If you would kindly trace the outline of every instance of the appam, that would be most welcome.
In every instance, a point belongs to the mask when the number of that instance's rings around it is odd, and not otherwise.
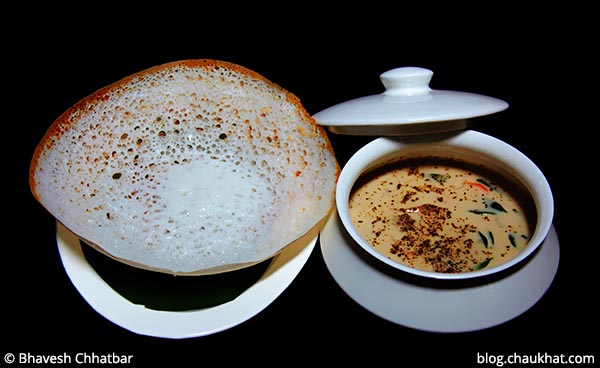
[[[272,257],[320,223],[334,207],[336,181],[340,170],[327,135],[303,107],[298,97],[254,71],[236,64],[219,60],[200,59],[177,61],[155,66],[126,77],[87,96],[68,109],[53,122],[34,151],[29,173],[31,192],[44,208],[70,231],[101,252],[132,266],[173,274],[196,275],[220,273],[252,265]]]

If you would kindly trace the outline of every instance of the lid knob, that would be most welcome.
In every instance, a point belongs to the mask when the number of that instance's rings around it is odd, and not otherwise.
[[[380,78],[383,84],[386,88],[385,95],[400,96],[411,96],[428,94],[431,90],[429,83],[432,77],[433,73],[432,71],[424,68],[414,67],[400,67],[385,72],[380,75]]]

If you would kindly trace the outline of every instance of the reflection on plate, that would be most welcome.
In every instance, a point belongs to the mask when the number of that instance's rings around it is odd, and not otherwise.
[[[131,302],[112,289],[94,270],[85,258],[78,238],[61,224],[57,222],[57,242],[59,253],[68,276],[80,294],[97,312],[115,324],[138,334],[166,338],[192,338],[216,333],[235,326],[253,317],[269,305],[288,287],[298,274],[308,259],[316,243],[318,236],[318,225],[303,237],[286,248],[272,260],[259,280],[233,300],[213,307],[183,312],[153,310]]]
[[[383,264],[376,264],[347,234],[335,211],[325,224],[320,235],[321,250],[328,270],[341,288],[355,301],[370,312],[393,323],[420,330],[435,332],[463,332],[479,330],[499,325],[512,319],[523,313],[539,301],[551,284],[556,274],[559,261],[559,245],[556,230],[552,227],[545,241],[526,264],[495,277],[456,283],[445,280],[425,280],[416,276],[411,276]]]

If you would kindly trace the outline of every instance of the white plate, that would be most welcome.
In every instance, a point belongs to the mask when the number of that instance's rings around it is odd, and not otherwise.
[[[372,262],[368,255],[351,238],[342,226],[337,213],[334,212],[325,224],[320,235],[321,250],[328,270],[344,292],[360,305],[374,314],[391,322],[415,329],[433,332],[463,332],[479,330],[502,324],[520,315],[539,301],[551,284],[556,274],[559,261],[559,245],[556,230],[552,227],[545,241],[525,265],[499,278],[489,279],[487,283],[481,283],[475,280],[459,283],[446,280],[424,280],[416,276],[411,276],[385,265]]]
[[[115,324],[138,334],[166,338],[189,338],[213,334],[235,326],[253,317],[269,305],[288,287],[298,274],[308,259],[316,243],[319,234],[317,227],[275,256],[259,280],[235,299],[217,306],[193,311],[176,312],[152,310],[130,302],[112,289],[96,272],[85,258],[78,238],[61,224],[57,222],[57,242],[61,259],[67,273],[75,287],[87,302],[100,314]]]

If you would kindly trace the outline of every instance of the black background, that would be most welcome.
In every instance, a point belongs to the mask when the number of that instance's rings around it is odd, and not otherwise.
[[[55,8],[17,11],[15,26],[4,29],[4,163],[9,165],[3,176],[5,219],[1,274],[2,285],[0,353],[61,354],[83,352],[133,354],[136,367],[159,362],[203,366],[209,362],[262,362],[269,365],[347,361],[363,358],[370,362],[393,358],[399,363],[420,360],[426,365],[476,366],[476,353],[505,354],[510,353],[595,354],[598,361],[598,344],[592,342],[598,330],[598,230],[597,139],[593,130],[599,118],[590,112],[598,102],[588,50],[594,49],[589,26],[581,18],[587,11],[567,13],[560,9],[539,9],[527,13],[520,9],[491,8],[458,18],[442,9],[440,20],[432,18],[432,9],[380,8],[335,9],[334,13],[323,13],[324,9],[295,5],[266,12],[252,12],[225,3],[211,8],[186,9],[164,4],[141,12],[122,13],[120,9],[94,9],[67,17],[51,15]],[[213,58],[238,63],[261,74],[298,96],[310,114],[347,99],[383,92],[378,74],[399,66],[422,66],[434,71],[431,88],[473,92],[497,97],[511,104],[506,111],[477,119],[473,128],[489,133],[515,146],[532,159],[546,175],[556,197],[554,224],[560,241],[561,259],[556,279],[542,299],[529,310],[509,322],[485,330],[458,334],[428,333],[389,323],[360,307],[339,288],[326,269],[318,243],[305,267],[279,298],[253,318],[229,330],[199,338],[176,340],[140,336],[113,324],[94,311],[77,292],[64,271],[56,248],[54,219],[32,198],[28,184],[28,167],[35,146],[56,117],[74,103],[94,91],[125,76],[157,64],[188,58]],[[371,138],[331,137],[340,164]]]

